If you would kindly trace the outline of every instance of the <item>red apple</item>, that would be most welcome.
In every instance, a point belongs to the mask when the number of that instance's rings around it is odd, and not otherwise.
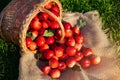
[[[80,63],[83,68],[87,68],[90,67],[91,63],[90,59],[88,58],[83,58]]]
[[[60,28],[60,26],[58,22],[56,21],[52,21],[50,27],[52,29],[56,29]]]
[[[35,41],[38,47],[39,45],[39,47],[42,46],[44,43],[45,45],[45,38],[43,36],[39,36]]]
[[[101,61],[101,60],[100,56],[95,55],[91,55],[90,58],[91,63],[94,65],[96,65],[100,63]]]
[[[73,26],[68,22],[63,22],[63,25],[65,29],[69,29]]]
[[[73,35],[73,33],[71,29],[65,29],[65,37],[72,37]]]
[[[26,44],[27,48],[32,42],[32,39],[30,37],[26,37]]]
[[[49,10],[52,10],[56,12],[57,13],[61,12],[60,11],[59,7],[57,5],[53,5],[55,6],[51,6],[53,7]]]
[[[92,49],[84,47],[82,50],[83,55],[87,57],[88,56],[92,55],[93,53]]]
[[[38,50],[40,51],[38,52],[43,52],[49,49],[49,45],[47,44],[43,44]]]
[[[74,59],[77,61],[79,61],[84,57],[82,53],[80,52],[76,52],[76,56],[75,54]]]
[[[70,68],[74,67],[74,66],[76,63],[75,59],[71,57],[66,60],[66,65]]]
[[[49,66],[45,66],[43,67],[42,68],[42,72],[47,75],[50,73],[51,67]]]
[[[59,69],[54,69],[50,71],[50,75],[53,79],[60,78],[61,73]]]
[[[72,28],[73,34],[78,35],[80,34],[80,29],[77,27],[75,26]]]
[[[40,29],[42,26],[41,22],[38,21],[40,20],[32,20],[30,24],[30,27],[35,30],[40,30]]]
[[[44,53],[44,55],[45,59],[49,59],[53,57],[54,56],[54,52],[53,51],[49,49],[50,50],[46,50]]]
[[[45,31],[45,28],[41,28],[39,31],[39,35],[43,35]]]
[[[46,12],[41,12],[38,16],[40,21],[41,19],[43,21],[44,20],[48,20],[49,14],[45,13]]]
[[[48,9],[52,8],[52,2],[49,3],[44,6],[47,10]]]
[[[54,37],[55,36],[51,36],[46,38],[46,43],[49,44],[54,44],[54,40],[55,42]]]
[[[75,39],[72,37],[68,38],[68,40],[66,42],[67,45],[70,46],[75,46]]]
[[[32,31],[31,32],[33,37],[36,38],[38,35],[39,34],[38,31],[34,30]]]
[[[32,42],[30,43],[28,48],[32,51],[35,51],[37,47],[37,46],[35,42]]]
[[[76,35],[75,37],[76,43],[81,43],[81,45],[84,41],[84,39],[82,35]]]
[[[54,49],[54,53],[57,57],[61,57],[63,55],[63,51],[64,51],[62,47],[55,47]]]
[[[57,68],[59,65],[59,63],[57,59],[53,58],[52,57],[49,61],[49,64],[51,68]]]
[[[67,47],[66,50],[66,54],[69,56],[74,56],[76,53],[76,49],[73,47]]]
[[[55,29],[55,38],[58,39],[61,37],[62,33],[61,29],[57,29],[56,31]]]
[[[66,70],[67,67],[65,63],[63,62],[59,62],[59,64],[58,68],[61,72],[62,71]]]
[[[51,10],[50,10],[54,15],[58,17],[59,15],[59,13],[55,12],[57,11]]]
[[[80,51],[82,47],[82,44],[80,43],[76,43],[74,47],[76,50],[76,51]]]
[[[42,27],[46,29],[47,28],[49,27],[48,23],[45,21],[40,22],[42,23]]]
[[[60,58],[59,56],[59,60],[64,61],[68,58],[68,56],[65,52]]]

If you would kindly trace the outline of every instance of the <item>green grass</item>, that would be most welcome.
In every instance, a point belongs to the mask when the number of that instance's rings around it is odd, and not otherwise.
[[[118,41],[120,41],[120,0],[60,0],[63,6],[63,9],[68,9],[66,10],[77,12],[75,11],[80,12],[85,13],[85,12],[93,10],[98,10],[100,13],[101,18],[102,16],[103,27],[104,25],[103,29],[108,29],[110,30],[106,33],[108,33],[112,34],[112,36],[115,42]],[[19,58],[20,57],[19,52],[19,47],[10,42],[7,42],[0,38],[0,80],[17,80],[18,74]],[[11,0],[1,0],[0,3],[0,11],[8,4]]]

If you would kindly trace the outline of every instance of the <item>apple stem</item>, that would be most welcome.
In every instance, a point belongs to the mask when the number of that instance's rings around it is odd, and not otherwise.
[[[79,71],[82,75],[84,79],[85,80],[90,80],[87,75],[86,73],[79,63],[75,63],[77,64],[75,65],[79,67]]]

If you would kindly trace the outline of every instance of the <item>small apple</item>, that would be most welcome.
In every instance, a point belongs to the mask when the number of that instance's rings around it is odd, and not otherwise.
[[[59,65],[59,63],[57,59],[53,58],[52,57],[49,61],[49,66],[52,68],[57,68]]]
[[[81,61],[80,63],[83,68],[87,68],[90,67],[91,63],[90,59],[89,58],[85,58],[85,56]]]
[[[60,78],[61,74],[60,70],[58,69],[54,69],[50,71],[50,75],[53,79]]]
[[[91,55],[90,58],[91,63],[94,65],[96,65],[100,63],[101,61],[101,60],[100,56],[95,55]]]
[[[66,50],[66,54],[69,56],[74,56],[76,53],[76,49],[75,48],[70,46],[71,47],[67,47]]]
[[[54,52],[53,51],[49,49],[50,50],[46,50],[44,53],[44,55],[45,59],[49,59],[53,57],[54,56]]]
[[[74,66],[76,63],[75,59],[71,57],[69,57],[66,61],[66,65],[70,68],[74,67]]]
[[[42,68],[42,72],[47,75],[50,73],[51,67],[49,66],[43,66]]]

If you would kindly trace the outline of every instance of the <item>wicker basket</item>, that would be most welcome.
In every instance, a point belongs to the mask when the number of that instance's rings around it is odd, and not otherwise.
[[[31,51],[27,49],[25,41],[26,37],[26,33],[29,25],[34,16],[40,12],[45,12],[52,16],[60,25],[62,31],[63,37],[62,35],[61,40],[63,39],[64,35],[64,30],[63,26],[61,22],[62,16],[62,7],[59,1],[57,0],[12,0],[4,9],[1,13],[0,16],[0,36],[4,39],[8,41],[11,41],[16,44],[19,45],[22,51],[22,52],[27,53],[34,53],[36,52],[31,52]],[[60,14],[59,17],[56,17],[53,13],[48,10],[44,8],[44,5],[48,4],[50,2],[55,2],[58,6],[60,10]]]

